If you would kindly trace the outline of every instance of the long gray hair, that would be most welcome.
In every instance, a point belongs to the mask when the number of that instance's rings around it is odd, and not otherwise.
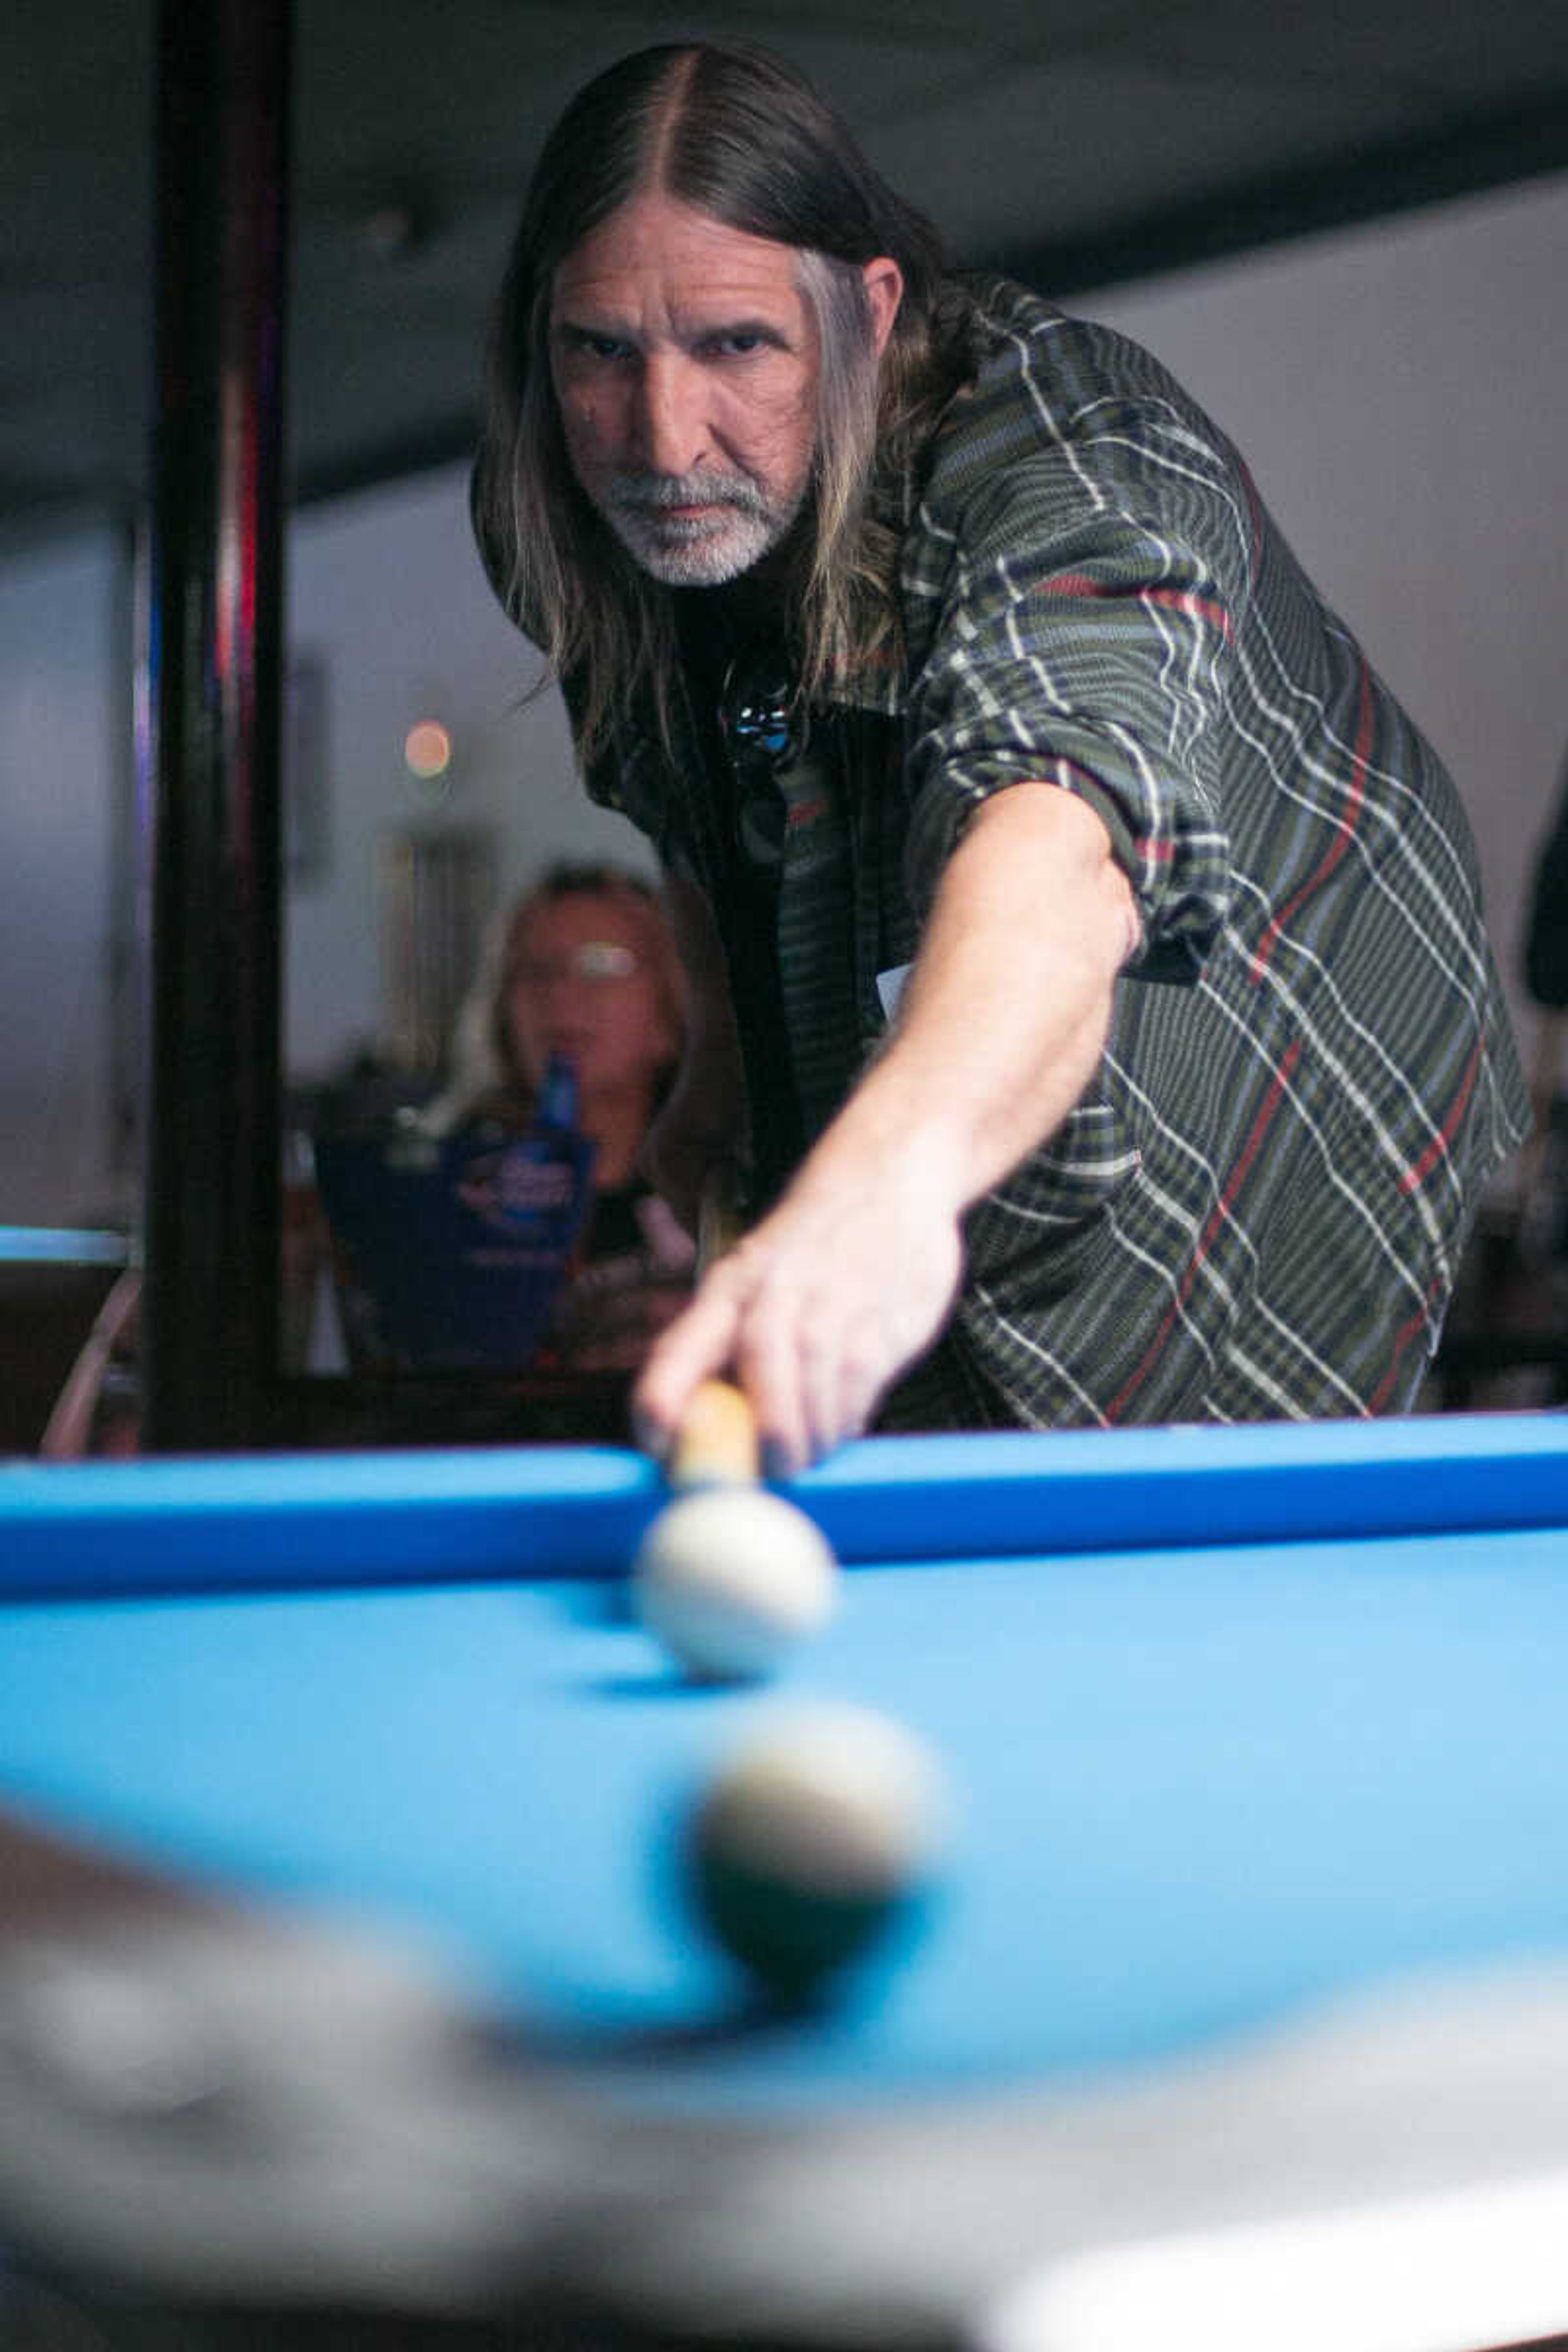
[[[816,313],[820,350],[817,427],[805,551],[793,593],[788,632],[803,690],[817,695],[836,677],[897,656],[898,490],[911,453],[963,371],[939,320],[943,286],[940,241],[931,225],[879,180],[837,115],[793,69],[762,51],[670,43],[629,55],[579,91],[550,134],[531,179],[491,326],[486,425],[474,479],[474,524],[490,576],[507,608],[545,652],[551,674],[567,685],[585,765],[616,723],[641,704],[668,740],[667,687],[676,655],[671,594],[636,566],[575,484],[552,384],[548,338],[553,272],[589,233],[641,189],[654,186],[735,229],[794,247],[800,256],[800,289]],[[900,266],[905,292],[879,365],[859,264],[886,254]]]

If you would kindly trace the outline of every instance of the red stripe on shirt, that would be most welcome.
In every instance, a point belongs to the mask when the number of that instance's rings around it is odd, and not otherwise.
[[[1161,605],[1209,624],[1227,639],[1233,635],[1230,615],[1222,604],[1173,588],[1146,588],[1129,592],[1088,574],[1065,572],[1049,576],[1038,583],[1037,592],[1054,596],[1079,596],[1103,601],[1117,600],[1131,593],[1142,604]]]
[[[1416,1160],[1402,1172],[1398,1180],[1399,1190],[1407,1194],[1415,1192],[1441,1157],[1445,1156],[1469,1099],[1479,1069],[1485,1037],[1479,1034],[1468,1059],[1460,1085],[1440,1129],[1433,1136]]]
[[[1427,1330],[1432,1308],[1441,1290],[1442,1285],[1435,1280],[1428,1285],[1426,1307],[1408,1318],[1395,1334],[1388,1369],[1368,1400],[1367,1412],[1373,1414],[1384,1410],[1393,1393],[1401,1370],[1403,1361],[1411,1341]]]
[[[1316,869],[1282,907],[1277,909],[1258,939],[1248,962],[1248,976],[1255,984],[1260,981],[1278,940],[1304,903],[1322,887],[1346,854],[1364,804],[1366,771],[1370,754],[1373,722],[1373,705],[1369,675],[1363,662],[1360,668],[1358,726],[1343,809],[1333,821],[1336,831]]]
[[[1302,1050],[1300,1039],[1292,1039],[1274,1073],[1270,1086],[1184,1269],[1175,1295],[1142,1359],[1108,1406],[1106,1418],[1113,1423],[1119,1419],[1128,1401],[1146,1379],[1194,1284],[1222,1223],[1226,1218],[1262,1144]]]
[[[1226,608],[1212,600],[1197,596],[1190,593],[1169,589],[1150,589],[1142,593],[1142,601],[1148,604],[1156,604],[1178,611],[1186,616],[1205,621],[1214,627],[1228,641],[1233,634],[1230,616]]]

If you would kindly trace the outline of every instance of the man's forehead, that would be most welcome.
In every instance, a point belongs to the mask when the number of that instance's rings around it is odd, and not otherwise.
[[[662,293],[677,296],[684,306],[743,298],[798,299],[801,257],[796,248],[740,230],[678,200],[659,196],[635,198],[587,234],[557,266],[552,290],[554,308],[580,300],[626,299]]]

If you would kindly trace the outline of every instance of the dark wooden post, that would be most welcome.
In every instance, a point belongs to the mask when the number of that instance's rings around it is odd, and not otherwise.
[[[146,699],[140,793],[151,918],[142,1350],[145,1445],[158,1451],[244,1447],[264,1437],[266,1393],[275,1368],[279,1194],[279,764],[290,9],[286,0],[161,0],[157,57],[156,410],[143,623]]]

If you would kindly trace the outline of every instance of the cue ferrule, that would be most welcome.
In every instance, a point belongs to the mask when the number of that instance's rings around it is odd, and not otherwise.
[[[711,1378],[701,1382],[692,1394],[671,1450],[667,1471],[671,1486],[681,1491],[706,1486],[756,1484],[761,1476],[761,1452],[755,1419],[749,1399],[731,1382]]]

